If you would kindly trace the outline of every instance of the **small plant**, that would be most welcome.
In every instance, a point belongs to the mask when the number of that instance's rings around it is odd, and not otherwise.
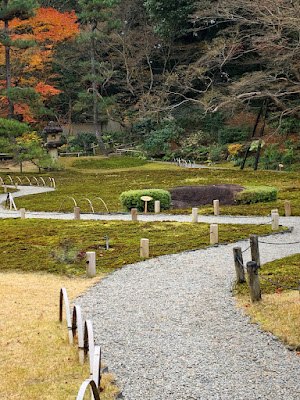
[[[278,190],[273,187],[261,186],[246,186],[244,190],[235,194],[235,202],[238,204],[251,204],[261,202],[267,202],[276,201],[277,199],[277,194]]]
[[[148,202],[148,211],[153,212],[154,210],[154,201],[159,200],[160,202],[161,210],[166,210],[170,208],[171,197],[169,192],[165,190],[159,189],[145,189],[141,190],[134,190],[126,191],[121,194],[120,199],[123,207],[129,212],[132,208],[137,208],[139,212],[143,212],[145,208],[145,204],[143,200],[141,200],[141,196],[149,196],[153,198],[153,201]]]

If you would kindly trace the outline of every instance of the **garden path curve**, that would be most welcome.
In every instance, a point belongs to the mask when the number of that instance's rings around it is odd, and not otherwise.
[[[237,309],[230,292],[234,276],[232,248],[237,245],[245,249],[249,246],[245,240],[238,243],[164,256],[130,265],[111,274],[77,299],[76,304],[81,305],[84,315],[93,321],[96,342],[101,345],[104,356],[104,361],[116,378],[126,400],[239,400],[295,400],[300,398],[300,356],[289,350],[273,336],[262,331]],[[262,263],[300,252],[299,244],[287,244],[300,241],[300,217],[282,218],[279,223],[294,227],[293,232],[263,238],[274,245],[260,243]],[[266,223],[270,219],[257,217],[199,216],[199,221],[226,223]],[[139,219],[190,221],[191,216],[141,215]],[[33,218],[57,218],[72,219],[74,214],[42,213],[28,213],[27,216]],[[130,215],[96,215],[88,214],[81,219],[130,219]],[[0,218],[18,217],[20,213],[1,209]],[[243,254],[245,262],[250,260],[250,250]]]

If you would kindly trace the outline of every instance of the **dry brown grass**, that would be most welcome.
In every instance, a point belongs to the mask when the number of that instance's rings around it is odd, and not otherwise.
[[[262,295],[262,302],[250,303],[249,298],[244,295],[238,295],[238,306],[243,307],[245,313],[251,316],[251,322],[260,324],[260,326],[263,330],[271,332],[277,336],[278,338],[299,351],[300,347],[300,298],[298,290],[291,292],[281,292]]]
[[[62,325],[58,321],[59,292],[61,287],[66,287],[70,299],[74,298],[82,293],[99,279],[66,278],[47,274],[19,273],[0,273],[1,292],[0,297],[1,306],[0,313],[0,343],[2,351],[0,366],[0,399],[5,400],[25,400],[75,399],[80,385],[89,376],[88,363],[81,367],[78,362],[78,353],[76,345],[72,346],[68,342],[66,324],[65,320]],[[111,399],[117,391],[109,382],[113,378],[107,375],[103,384],[107,388],[100,399]]]

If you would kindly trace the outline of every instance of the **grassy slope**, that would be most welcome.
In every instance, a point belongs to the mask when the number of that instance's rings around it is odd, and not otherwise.
[[[239,285],[237,289],[237,296],[239,306],[243,307],[246,313],[252,317],[252,321],[260,324],[263,329],[273,333],[286,343],[300,351],[300,332],[299,328],[300,314],[300,299],[298,291],[292,291],[284,288],[280,288],[260,278],[260,283],[262,294],[262,301],[254,304],[250,302],[249,291],[247,284]],[[260,269],[259,273],[271,280],[286,286],[297,288],[300,277],[300,254],[287,257],[265,264]]]
[[[291,200],[293,215],[300,215],[299,201],[300,197],[300,179],[299,174],[291,172],[283,173],[264,171],[219,170],[209,169],[184,169],[171,165],[156,163],[151,163],[135,168],[108,170],[84,170],[72,169],[72,167],[62,172],[51,173],[55,178],[58,188],[55,192],[25,197],[16,201],[17,207],[24,207],[29,210],[44,211],[57,211],[66,196],[73,196],[77,201],[84,197],[93,198],[97,196],[103,198],[111,212],[121,211],[121,205],[119,201],[120,194],[126,190],[150,187],[167,189],[174,186],[183,185],[200,185],[218,183],[231,183],[241,185],[264,185],[276,187],[279,191],[278,201],[269,203],[262,203],[246,206],[242,205],[231,207],[221,205],[221,214],[268,215],[273,208],[278,208],[282,216],[284,212],[284,200]],[[212,205],[200,207],[200,213],[213,213]],[[105,212],[104,208],[99,201],[94,201],[96,212]],[[64,203],[64,211],[70,211],[73,207],[72,201]],[[83,211],[88,211],[88,205],[83,202],[80,205]],[[172,213],[190,212],[190,210],[171,210]],[[71,160],[66,161],[71,165]]]

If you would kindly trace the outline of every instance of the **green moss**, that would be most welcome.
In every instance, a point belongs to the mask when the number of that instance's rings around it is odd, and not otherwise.
[[[276,201],[277,199],[277,189],[273,187],[263,186],[245,186],[244,190],[235,194],[235,200],[237,204],[250,204],[262,202],[267,202]]]
[[[298,282],[300,278],[300,254],[296,254],[291,256],[290,256],[262,265],[258,272],[261,275],[272,281],[280,284],[286,286],[291,287],[298,288]],[[265,294],[275,293],[278,289],[278,286],[274,285],[271,283],[261,278],[260,279],[260,285],[262,293]],[[247,282],[246,284],[238,285],[236,287],[237,293],[247,295],[249,292],[249,288]],[[284,288],[280,288],[281,291],[285,291],[289,289]]]
[[[129,168],[142,166],[148,163],[146,160],[135,157],[122,157],[100,158],[92,158],[78,159],[72,163],[72,167],[80,169],[108,169]]]
[[[150,163],[140,168],[132,168],[125,171],[108,171],[102,170],[98,173],[81,172],[69,170],[50,174],[55,178],[58,189],[54,192],[15,199],[18,208],[23,207],[29,210],[40,211],[57,211],[66,196],[73,196],[77,201],[83,197],[91,198],[98,196],[103,198],[111,212],[121,211],[122,207],[119,199],[121,192],[146,188],[161,188],[167,190],[172,187],[191,184],[191,178],[197,185],[202,185],[218,183],[230,183],[243,186],[274,186],[278,191],[278,199],[269,203],[259,203],[247,205],[223,206],[221,201],[221,213],[232,215],[258,215],[267,216],[273,208],[279,209],[280,215],[284,215],[284,200],[290,200],[292,209],[292,215],[300,215],[300,177],[298,173],[291,172],[281,173],[266,171],[217,170],[209,169],[185,169],[166,164]],[[199,206],[200,213],[213,214],[212,206]],[[95,212],[105,212],[104,208],[100,202],[95,202]],[[66,202],[63,211],[69,211],[73,210],[73,204]],[[184,210],[170,210],[171,213],[189,213],[190,209]],[[89,211],[88,204],[81,203],[82,211]]]
[[[97,272],[110,272],[132,262],[140,261],[139,253],[140,239],[145,237],[150,239],[150,257],[202,248],[209,244],[209,224],[202,224],[167,222],[131,222],[109,221],[78,221],[14,219],[9,219],[1,221],[0,242],[0,270],[45,271],[52,273],[59,273],[77,275],[85,274],[85,268],[84,251],[96,251],[97,257]],[[264,234],[270,232],[270,226],[234,225],[222,225],[220,229],[219,238],[220,243],[233,242],[242,238],[247,238],[251,234]],[[105,235],[109,236],[110,249],[106,251],[105,242]]]

